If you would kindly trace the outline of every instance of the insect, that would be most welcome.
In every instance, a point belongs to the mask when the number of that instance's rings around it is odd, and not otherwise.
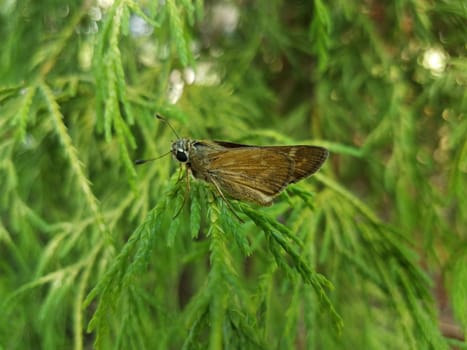
[[[328,150],[322,147],[307,145],[279,146],[254,146],[221,141],[194,140],[187,138],[179,138],[172,126],[168,124],[179,139],[172,143],[170,152],[176,160],[185,165],[195,178],[203,180],[213,185],[216,190],[227,203],[226,196],[242,201],[250,202],[265,206],[271,205],[274,198],[280,194],[289,184],[294,183],[311,175],[320,169],[329,154]],[[136,161],[136,164],[141,164],[154,159]],[[157,116],[161,120],[168,122],[161,117]]]

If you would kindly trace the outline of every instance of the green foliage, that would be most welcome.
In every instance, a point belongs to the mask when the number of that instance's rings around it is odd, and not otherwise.
[[[18,0],[5,2],[0,9],[0,78],[0,349],[60,348],[145,349],[447,349],[452,345],[466,350],[467,316],[467,63],[465,49],[467,11],[463,1],[396,1],[392,3],[259,0],[251,2],[204,2],[197,0],[79,2]],[[306,181],[292,185],[268,208],[230,200],[227,205],[207,183],[194,180],[169,157],[135,168],[133,160],[167,153],[175,136],[167,125],[153,118],[156,112],[165,116],[180,136],[264,145],[304,143],[325,146],[332,152],[322,171]]]

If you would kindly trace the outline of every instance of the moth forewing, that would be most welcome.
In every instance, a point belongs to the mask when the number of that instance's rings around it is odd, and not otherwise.
[[[214,185],[219,194],[225,199],[224,194],[238,200],[251,202],[263,205],[270,205],[275,197],[289,184],[300,180],[311,175],[319,169],[327,157],[329,151],[320,147],[303,145],[293,146],[252,146],[220,141],[199,141],[187,139],[179,139],[172,144],[172,152],[175,158],[186,165],[191,171],[194,177],[201,179]]]

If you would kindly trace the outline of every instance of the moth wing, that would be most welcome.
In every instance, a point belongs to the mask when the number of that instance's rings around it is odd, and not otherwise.
[[[246,148],[246,152],[252,148],[257,149],[260,153],[265,150],[271,150],[285,154],[293,159],[294,165],[294,173],[293,171],[291,182],[296,182],[305,177],[307,177],[318,171],[327,158],[329,154],[328,150],[322,147],[307,145],[281,146],[272,146],[260,147],[223,141],[212,141],[216,144],[224,148],[227,148],[232,150],[240,148]]]
[[[320,169],[320,168],[327,158],[329,154],[328,150],[322,147],[317,146],[305,145],[281,146],[269,146],[261,147],[230,142],[224,141],[213,141],[211,142],[226,149],[233,150],[244,148],[246,152],[256,149],[260,153],[266,150],[271,150],[285,154],[293,160],[294,164],[294,173],[293,171],[291,182],[296,182],[303,178],[311,175]]]
[[[294,171],[294,161],[286,154],[271,147],[266,148],[262,147],[239,147],[237,148],[232,148],[227,151],[212,152],[209,156],[209,176],[211,181],[216,183],[220,188],[224,192],[236,199],[249,201],[264,205],[269,205],[275,196],[279,194],[290,182]]]

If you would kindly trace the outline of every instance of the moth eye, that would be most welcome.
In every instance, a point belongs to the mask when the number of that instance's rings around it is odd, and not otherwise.
[[[178,151],[177,149],[176,155],[176,159],[181,162],[186,162],[188,159],[187,154],[185,152],[181,151]]]

